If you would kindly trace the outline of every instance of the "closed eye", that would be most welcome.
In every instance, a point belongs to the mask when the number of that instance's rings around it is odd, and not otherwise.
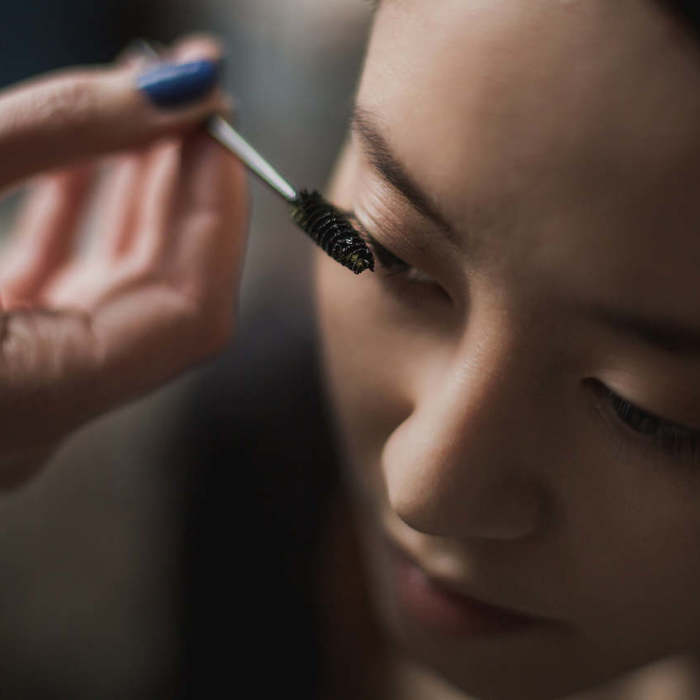
[[[596,391],[613,411],[617,420],[626,428],[638,434],[640,438],[646,440],[648,448],[659,450],[676,459],[690,459],[693,463],[700,462],[700,431],[663,418],[651,412],[645,410],[625,399],[598,380],[592,380]]]
[[[352,222],[358,233],[370,247],[379,265],[379,272],[385,276],[399,276],[408,281],[419,283],[439,285],[434,279],[422,271],[410,265],[389,250],[376,239],[357,218],[353,212],[347,211],[345,213]]]

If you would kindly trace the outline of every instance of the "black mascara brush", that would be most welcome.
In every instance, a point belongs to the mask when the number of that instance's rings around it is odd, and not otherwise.
[[[318,245],[337,262],[358,274],[367,269],[374,270],[374,258],[369,248],[344,213],[330,203],[318,191],[296,190],[221,116],[215,115],[206,120],[205,127],[210,135],[239,158],[257,176],[291,205],[291,218]],[[129,47],[155,59],[159,58],[158,52],[152,44],[143,39],[136,39]]]
[[[206,123],[206,128],[213,137],[241,159],[245,165],[272,189],[288,201],[291,206],[291,216],[295,223],[309,235],[311,239],[336,261],[358,274],[367,269],[374,270],[374,260],[371,251],[352,225],[345,214],[330,203],[318,191],[296,190],[272,168],[270,164],[238,134],[228,122],[219,116],[211,116]]]

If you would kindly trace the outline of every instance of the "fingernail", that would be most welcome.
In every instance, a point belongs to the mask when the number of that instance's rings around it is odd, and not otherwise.
[[[186,104],[201,98],[211,90],[219,80],[220,61],[201,59],[179,64],[165,63],[149,69],[139,75],[137,79],[137,87],[146,94],[153,103],[160,108],[171,108]]]

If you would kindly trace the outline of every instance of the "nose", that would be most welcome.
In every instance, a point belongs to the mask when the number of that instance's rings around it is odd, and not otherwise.
[[[531,395],[515,377],[519,369],[504,354],[483,348],[479,353],[464,353],[446,368],[436,372],[414,399],[414,410],[393,432],[383,450],[382,465],[389,504],[395,514],[413,528],[427,534],[456,538],[483,538],[501,540],[515,540],[533,536],[543,525],[547,493],[540,477],[529,467],[537,463],[540,452],[536,432],[532,428],[533,409]]]

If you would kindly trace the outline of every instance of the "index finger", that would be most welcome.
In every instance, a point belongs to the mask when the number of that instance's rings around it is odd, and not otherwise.
[[[47,169],[52,169],[109,152],[141,146],[149,142],[196,126],[212,113],[226,108],[228,100],[216,85],[218,77],[218,51],[214,42],[200,42],[197,57],[189,56],[184,60],[175,58],[172,63],[145,68],[137,65],[78,68],[57,71],[31,79],[0,93],[0,189]]]

